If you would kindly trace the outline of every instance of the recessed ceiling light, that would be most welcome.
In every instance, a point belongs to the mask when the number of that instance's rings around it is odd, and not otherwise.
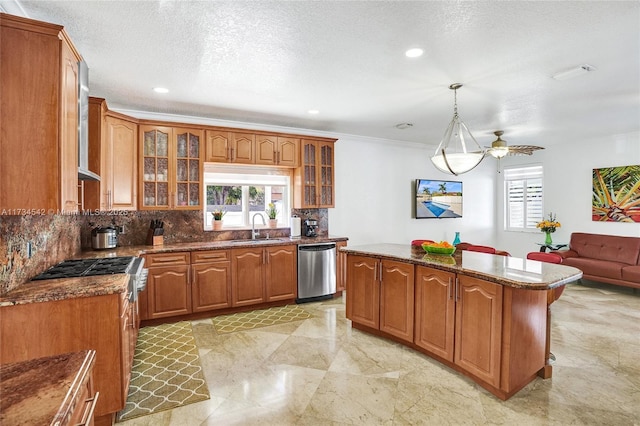
[[[156,87],[152,89],[157,93],[161,93],[164,94],[169,92],[170,91],[166,88],[160,87]]]
[[[405,52],[405,54],[407,57],[414,58],[422,56],[424,52],[423,49],[417,48],[411,48]]]
[[[554,74],[551,78],[558,80],[565,80],[573,78],[596,70],[596,68],[591,65],[587,64],[584,64],[577,66],[567,70]]]
[[[411,123],[400,123],[394,126],[397,128],[400,129],[406,129],[411,127],[414,125]]]
[[[311,114],[314,115],[319,114],[320,111],[316,109],[311,109],[307,111],[309,113],[307,114]]]

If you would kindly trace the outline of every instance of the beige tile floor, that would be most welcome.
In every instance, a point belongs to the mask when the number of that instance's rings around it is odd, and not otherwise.
[[[640,425],[640,294],[624,288],[588,283],[583,285],[569,285],[562,296],[552,307],[552,350],[556,357],[552,379],[544,380],[538,378],[506,402],[499,400],[469,380],[426,356],[397,344],[352,329],[345,319],[344,299],[301,305],[315,316],[298,322],[217,336],[210,320],[193,321],[193,326],[211,399],[172,410],[123,422],[120,426],[163,425],[378,425]]]

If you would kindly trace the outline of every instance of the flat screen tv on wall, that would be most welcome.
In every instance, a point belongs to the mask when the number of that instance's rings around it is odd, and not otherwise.
[[[462,182],[425,179],[417,179],[415,185],[415,216],[418,219],[435,218],[457,218],[462,217]]]

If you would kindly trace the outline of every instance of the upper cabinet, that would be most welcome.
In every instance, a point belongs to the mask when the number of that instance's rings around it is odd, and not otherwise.
[[[201,208],[202,168],[202,130],[172,127],[145,125],[140,127],[140,160],[139,167],[140,191],[140,210],[175,209],[197,210]]]
[[[210,162],[238,163],[245,164],[251,164],[255,163],[254,149],[255,139],[255,135],[250,133],[234,132],[219,130],[206,130],[205,134],[206,144],[206,152],[205,161]]]
[[[255,163],[257,164],[296,167],[299,165],[300,138],[296,138],[262,134],[257,134],[255,148]]]
[[[301,144],[301,165],[294,170],[294,208],[327,208],[334,207],[334,140],[318,140],[302,139]]]
[[[26,211],[48,213],[78,211],[78,62],[82,59],[61,26],[0,13],[0,100],[0,121],[2,125],[2,140],[0,144],[0,211],[10,214],[22,214]]]
[[[105,100],[98,98],[89,98],[89,151],[91,155],[89,161],[90,169],[96,171],[101,177],[100,182],[86,181],[84,185],[84,209],[117,210],[137,210],[138,126],[134,119],[108,110]]]

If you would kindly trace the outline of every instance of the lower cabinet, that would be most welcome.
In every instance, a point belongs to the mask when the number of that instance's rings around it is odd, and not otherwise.
[[[252,305],[282,300],[295,299],[297,291],[297,247],[294,245],[265,247],[258,249],[254,248],[236,249],[231,249],[232,291],[232,307]]]
[[[114,413],[124,409],[130,376],[128,348],[131,344],[131,328],[126,319],[129,306],[126,294],[121,293],[37,303],[31,303],[0,307],[0,364],[5,364],[66,353],[92,349],[96,351],[93,373],[95,388],[100,394],[95,407],[95,417],[111,419]]]
[[[348,246],[346,241],[336,241],[336,257],[337,255],[336,264],[336,292],[343,292],[346,288],[346,262],[347,254],[340,251],[340,248]]]
[[[191,252],[192,302],[192,312],[198,312],[209,311],[231,307],[231,263],[229,259],[229,251],[226,250]]]
[[[354,322],[385,332],[398,338],[409,342],[413,342],[414,326],[414,270],[413,265],[401,262],[377,259],[372,257],[349,255],[347,259],[347,274],[349,278],[347,282],[347,317]]]
[[[228,308],[255,305],[264,303],[296,299],[297,289],[297,245],[277,245],[275,246],[187,252],[162,253],[145,255],[146,265],[149,270],[146,290],[140,293],[140,315],[143,320],[164,318]]]
[[[167,253],[147,255],[145,262],[148,268],[147,289],[147,319],[153,319],[183,315],[191,313],[191,287],[189,279],[190,265],[190,252],[177,252],[175,253]]]
[[[501,399],[507,399],[544,371],[546,359],[547,307],[547,291],[506,286],[465,275],[420,265],[363,255],[347,254],[347,318],[351,320],[355,328],[378,330],[383,334],[408,342],[412,346],[466,374]]]
[[[416,269],[416,305],[415,314],[416,320],[415,341],[416,345],[435,355],[460,366],[477,377],[496,387],[500,385],[500,369],[502,318],[502,286],[482,280],[418,265]]]

